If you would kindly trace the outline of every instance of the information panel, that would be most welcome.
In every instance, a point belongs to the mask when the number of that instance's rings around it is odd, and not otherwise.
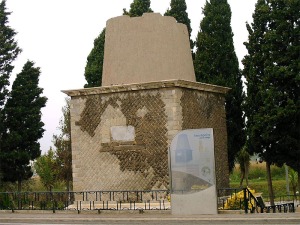
[[[178,133],[171,142],[170,151],[171,184],[171,204],[172,214],[186,215],[193,214],[217,214],[217,201],[215,175],[214,141],[213,136],[213,128],[207,128],[205,129],[197,129],[185,130]]]

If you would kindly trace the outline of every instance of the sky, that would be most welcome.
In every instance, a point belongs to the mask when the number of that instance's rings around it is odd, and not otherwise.
[[[47,104],[42,110],[42,119],[45,131],[42,139],[40,139],[41,149],[43,153],[47,152],[52,145],[53,147],[52,138],[53,134],[59,134],[59,122],[62,117],[62,108],[65,104],[66,95],[60,90],[81,89],[86,82],[84,76],[84,71],[86,64],[88,55],[92,49],[94,40],[101,32],[106,25],[106,21],[111,18],[122,15],[123,8],[130,9],[130,5],[134,0],[16,0],[7,0],[6,3],[7,11],[12,12],[8,18],[10,27],[14,29],[17,33],[15,39],[18,43],[19,47],[23,50],[14,63],[15,68],[10,80],[11,84],[15,78],[16,74],[20,73],[25,63],[29,60],[34,61],[36,67],[40,67],[41,71],[39,86],[44,89],[43,95],[48,98]],[[231,24],[234,35],[234,44],[236,53],[240,62],[247,52],[243,42],[247,41],[248,35],[246,28],[246,22],[251,23],[253,14],[255,7],[256,0],[228,0],[232,11],[232,19]],[[203,17],[202,10],[205,4],[205,0],[186,0],[188,16],[191,20],[192,34],[192,39],[195,40]],[[163,15],[168,8],[171,0],[151,0],[151,7],[153,11]],[[239,67],[243,68],[241,62]]]

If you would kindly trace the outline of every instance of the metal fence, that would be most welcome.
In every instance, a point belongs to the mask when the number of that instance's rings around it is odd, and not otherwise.
[[[0,210],[54,210],[79,210],[77,211],[86,210],[162,210],[166,210],[170,209],[170,196],[168,190],[146,190],[142,191],[91,191],[69,192],[0,192]]]
[[[171,206],[170,202],[171,198],[169,190],[137,190],[133,191],[91,191],[69,192],[0,192],[0,210],[51,210],[54,212],[57,210],[77,210],[78,212],[82,210],[170,210]],[[264,202],[260,201],[258,197],[253,195],[249,189],[245,188],[239,189],[226,188],[218,190],[218,210],[244,210],[245,213],[252,212],[294,212],[297,205],[300,205],[300,196],[298,195],[281,196],[275,197],[276,202],[274,206],[269,206],[269,197],[264,197]],[[199,204],[204,204],[206,203],[199,202]]]
[[[218,190],[218,208],[222,210],[244,210],[245,213],[252,212],[250,213],[259,212],[267,212],[267,213],[271,212],[275,213],[276,212],[295,212],[295,207],[300,205],[300,195],[274,196],[275,201],[275,205],[270,205],[270,198],[267,196],[263,198],[260,194],[255,196],[248,188],[224,188]]]

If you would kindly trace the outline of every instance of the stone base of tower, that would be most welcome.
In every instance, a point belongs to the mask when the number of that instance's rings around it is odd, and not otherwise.
[[[71,97],[70,107],[71,113],[72,164],[73,168],[73,185],[74,191],[108,190],[136,190],[169,189],[168,149],[172,139],[180,131],[188,129],[205,128],[213,128],[214,135],[215,165],[217,188],[229,187],[229,175],[227,155],[227,138],[224,99],[224,95],[228,90],[227,88],[195,82],[180,80],[165,81],[105,87],[63,91]]]

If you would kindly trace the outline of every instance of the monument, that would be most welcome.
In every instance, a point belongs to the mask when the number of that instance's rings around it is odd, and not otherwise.
[[[172,140],[179,132],[188,129],[212,128],[214,137],[214,151],[216,182],[216,187],[228,187],[229,174],[227,159],[227,140],[224,96],[229,89],[218,86],[195,82],[195,77],[189,43],[189,36],[186,26],[177,22],[173,17],[168,17],[155,13],[146,13],[141,17],[120,16],[107,21],[104,60],[102,79],[102,87],[62,91],[71,97],[70,107],[71,119],[73,182],[74,191],[105,190],[137,190],[170,189],[170,182],[168,162],[169,162],[168,150]]]

